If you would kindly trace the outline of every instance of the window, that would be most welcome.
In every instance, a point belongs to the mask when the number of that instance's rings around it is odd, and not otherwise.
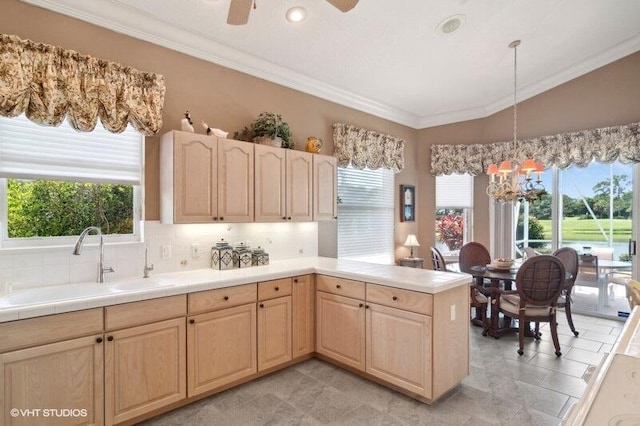
[[[130,127],[120,134],[109,133],[98,123],[94,132],[76,132],[66,121],[58,127],[46,127],[40,126],[21,116],[12,119],[0,117],[0,218],[2,225],[2,247],[70,244],[86,226],[96,225],[113,240],[126,241],[139,240],[139,232],[142,168],[143,136]]]
[[[394,264],[394,172],[386,169],[371,170],[367,169],[359,170],[350,167],[338,169],[338,258],[367,261],[373,263]]]
[[[473,177],[467,174],[436,175],[436,211],[435,238],[437,247],[445,254],[457,252],[463,244],[471,240],[471,225],[473,198]]]

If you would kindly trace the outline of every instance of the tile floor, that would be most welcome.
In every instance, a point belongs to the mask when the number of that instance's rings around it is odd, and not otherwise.
[[[481,328],[471,326],[470,338],[471,345],[470,374],[463,383],[435,404],[427,405],[368,381],[324,362],[313,359],[149,420],[143,424],[147,426],[174,425],[385,425],[471,425],[475,426],[492,425],[557,425],[568,409],[582,394],[595,368],[612,345],[625,323],[619,321],[574,315],[574,322],[580,334],[578,338],[572,335],[566,323],[565,314],[560,312],[558,329],[563,355],[556,359],[547,324],[542,326],[542,340],[537,343],[528,338],[523,357],[517,354],[517,335],[511,335],[496,339],[481,336]]]

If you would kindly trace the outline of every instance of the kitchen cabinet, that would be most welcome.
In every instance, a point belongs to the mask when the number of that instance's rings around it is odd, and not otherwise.
[[[265,145],[255,145],[255,203],[256,209],[255,220],[260,222],[279,221],[311,221],[313,217],[313,199],[312,195],[313,187],[313,156],[309,153],[273,147]]]
[[[366,286],[364,282],[357,281],[323,275],[316,275],[317,292],[316,297],[316,352],[317,352],[341,363],[365,372],[365,296]]]
[[[285,278],[258,283],[258,316],[257,320],[258,330],[258,371],[263,371],[292,360],[292,278]]]
[[[255,284],[253,284],[253,299],[251,303],[188,317],[187,347],[188,359],[187,369],[188,375],[188,396],[191,397],[217,388],[253,374],[257,372],[257,354]]]
[[[2,415],[0,423],[7,426],[43,424],[50,425],[68,425],[72,424],[95,425],[102,425],[104,417],[103,373],[103,335],[84,337],[0,354],[0,404]],[[70,415],[57,417],[53,415],[47,418],[43,412],[36,416],[22,416],[12,417],[10,413],[12,409],[40,410],[45,409],[69,410]]]
[[[317,221],[332,220],[337,220],[337,161],[336,157],[317,154],[313,156],[313,185],[314,209],[313,220]]]
[[[292,357],[295,358],[315,352],[315,295],[316,295],[314,275],[305,275],[293,277],[292,294]]]
[[[114,424],[135,418],[186,398],[186,328],[185,319],[187,302],[185,294],[105,307],[105,322],[105,409],[106,425]]]
[[[186,132],[172,131],[162,136],[160,142],[160,181],[161,223],[168,223],[249,222],[253,221],[254,184],[253,169],[254,156],[253,144]]]

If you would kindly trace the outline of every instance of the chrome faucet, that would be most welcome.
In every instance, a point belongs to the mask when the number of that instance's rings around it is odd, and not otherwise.
[[[143,278],[149,278],[149,272],[154,270],[154,265],[148,266],[148,260],[147,251],[148,249],[145,245],[145,261]]]
[[[99,253],[98,264],[97,283],[104,283],[105,278],[104,275],[105,273],[114,272],[113,267],[106,267],[103,265],[104,261],[104,250],[103,235],[101,232],[100,228],[93,226],[89,226],[83,230],[78,239],[75,245],[73,252],[74,255],[80,255],[84,239],[89,232],[94,231],[100,237],[99,242]]]

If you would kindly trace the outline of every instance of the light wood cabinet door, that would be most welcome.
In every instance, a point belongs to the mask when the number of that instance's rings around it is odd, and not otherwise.
[[[365,372],[365,308],[364,301],[318,291],[316,295],[316,352]]]
[[[186,397],[186,330],[184,317],[107,333],[105,351],[105,403],[106,425],[119,423],[181,400]]]
[[[103,392],[103,335],[81,338],[0,354],[0,424],[8,426],[21,425],[102,425],[104,417]],[[45,416],[44,412],[31,416],[19,414],[15,417],[11,416],[11,409],[25,410],[48,409],[64,410],[69,408],[69,415],[58,416],[56,411],[51,415]]]
[[[366,373],[379,378],[412,392],[428,398],[432,397],[432,361],[431,357],[432,325],[430,316],[369,303],[366,312]]]
[[[292,318],[292,342],[293,358],[309,354],[315,352],[315,281],[313,275],[293,277],[292,296],[293,311]]]
[[[287,172],[286,184],[287,184],[286,196],[287,214],[287,220],[300,221],[311,221],[313,217],[313,154],[300,151],[286,150]]]
[[[255,145],[255,221],[262,222],[282,221],[286,220],[286,150],[266,145]]]
[[[314,177],[313,175],[314,210],[313,219],[317,221],[329,220],[333,220],[337,219],[337,158],[330,156],[318,155],[314,155],[313,159]]]
[[[252,222],[254,218],[254,144],[250,143],[226,139],[218,139],[218,220],[226,222]]]
[[[173,167],[174,179],[174,223],[209,223],[215,221],[218,215],[217,210],[217,195],[218,191],[217,172],[217,140],[211,137],[183,132],[174,132],[174,163]],[[162,188],[163,192],[169,188]]]
[[[258,372],[284,363],[292,359],[292,296],[286,296],[259,302],[258,303]]]
[[[188,318],[187,344],[188,362],[187,372],[188,376],[188,396],[191,397],[216,388],[253,374],[257,371],[256,302],[195,316]]]

